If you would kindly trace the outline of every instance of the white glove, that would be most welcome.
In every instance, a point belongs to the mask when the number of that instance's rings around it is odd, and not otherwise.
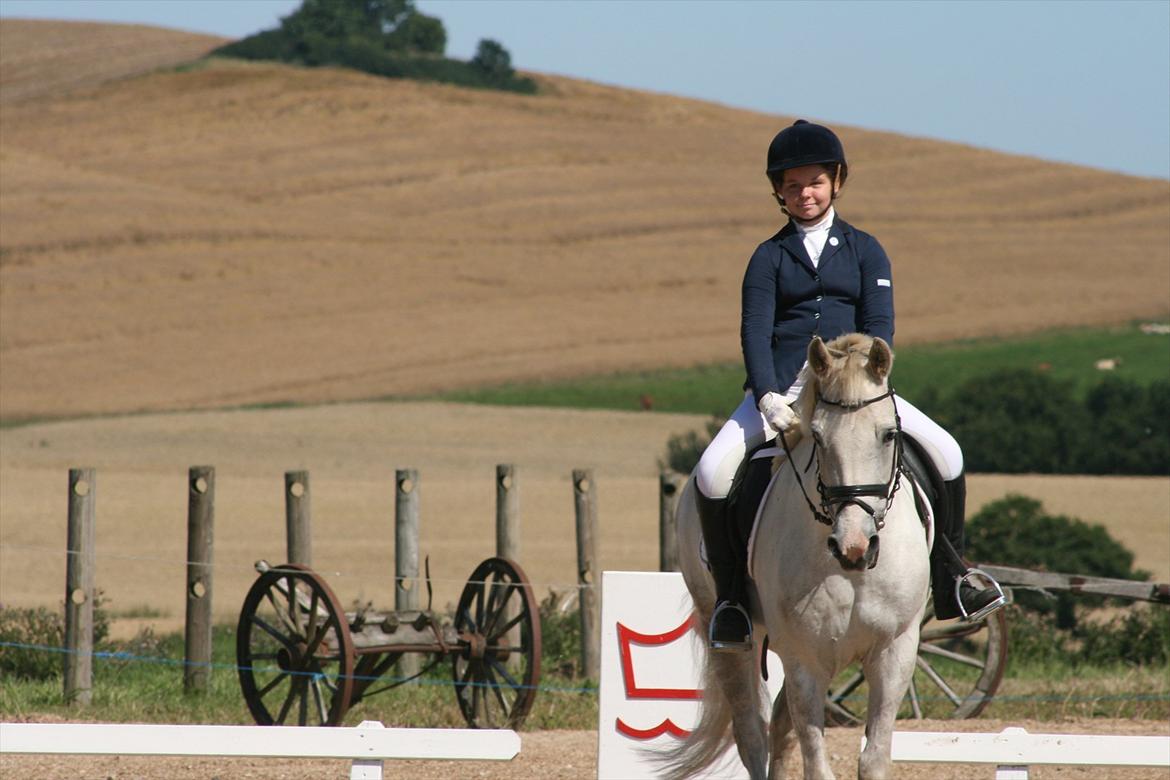
[[[759,401],[758,409],[772,428],[779,432],[783,432],[787,430],[798,422],[798,416],[785,401],[783,396],[775,392],[769,392]]]

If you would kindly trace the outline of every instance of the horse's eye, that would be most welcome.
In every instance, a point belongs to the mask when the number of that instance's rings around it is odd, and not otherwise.
[[[888,429],[883,436],[883,442],[888,443],[894,441],[897,436],[897,429]]]

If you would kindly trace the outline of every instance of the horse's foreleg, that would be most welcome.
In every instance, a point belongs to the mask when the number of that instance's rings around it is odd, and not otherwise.
[[[898,710],[904,697],[914,670],[919,641],[918,630],[910,630],[899,636],[881,652],[863,662],[865,677],[869,687],[866,733],[867,744],[860,757],[858,774],[859,780],[880,780],[890,776],[892,736]]]
[[[785,774],[784,767],[790,756],[796,740],[793,730],[791,716],[788,709],[786,687],[782,686],[773,706],[770,729],[771,747],[771,758],[768,776],[769,780],[782,780]]]
[[[833,780],[834,776],[828,760],[824,736],[825,716],[825,698],[829,680],[820,678],[806,669],[792,664],[792,670],[786,663],[784,687],[787,691],[788,707],[791,721],[801,748],[805,780]]]

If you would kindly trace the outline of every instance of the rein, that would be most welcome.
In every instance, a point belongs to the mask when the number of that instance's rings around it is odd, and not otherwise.
[[[877,530],[881,530],[885,524],[885,517],[900,486],[900,475],[903,471],[902,430],[893,388],[882,394],[856,403],[843,403],[825,399],[818,390],[817,402],[843,409],[848,412],[859,410],[888,397],[894,405],[895,431],[895,451],[889,478],[885,483],[827,486],[823,482],[817,457],[817,491],[820,498],[819,509],[812,501],[804,485],[783,431],[778,435],[802,494],[814,517],[823,524],[832,526],[836,515],[848,504],[859,506],[874,519]],[[885,506],[878,510],[860,499],[864,496],[868,496],[885,499]],[[818,451],[818,446],[814,437],[809,466]]]

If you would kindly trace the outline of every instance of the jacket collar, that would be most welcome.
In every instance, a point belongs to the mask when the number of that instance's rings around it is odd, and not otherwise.
[[[812,261],[804,245],[802,237],[793,220],[790,219],[777,235],[778,242],[813,273],[817,274],[817,268],[813,266]],[[846,236],[852,233],[852,227],[837,215],[834,220],[819,261],[818,267],[822,267],[845,244]]]
[[[820,258],[819,263],[821,267],[840,249],[844,246],[845,241],[846,231],[850,229],[847,223],[845,223],[839,217],[834,220]]]
[[[793,221],[791,219],[777,235],[777,242],[813,274],[817,273],[804,245],[803,240]]]

